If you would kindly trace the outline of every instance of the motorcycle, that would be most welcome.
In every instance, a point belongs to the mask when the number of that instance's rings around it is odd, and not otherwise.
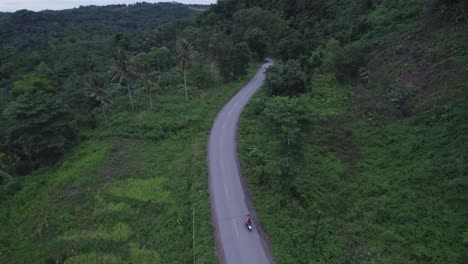
[[[252,223],[247,222],[245,223],[247,228],[249,232],[252,231]]]

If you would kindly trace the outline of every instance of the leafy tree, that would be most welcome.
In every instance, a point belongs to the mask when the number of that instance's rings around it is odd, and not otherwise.
[[[99,76],[93,76],[87,81],[86,85],[88,90],[88,94],[90,98],[91,98],[98,104],[102,111],[106,125],[107,125],[108,121],[108,119],[107,114],[105,108],[112,104],[112,102],[109,98],[105,89],[106,87],[106,82]]]
[[[229,39],[223,39],[225,40],[220,40],[217,44],[217,48],[216,55],[217,63],[219,70],[220,74],[224,80],[228,81],[232,78],[232,74],[234,66],[234,60],[233,56],[234,50],[234,46],[233,42]]]
[[[201,54],[200,53],[196,53],[194,57],[194,62],[192,67],[190,71],[189,72],[189,76],[192,82],[196,87],[201,88],[210,88],[213,86],[214,80],[211,65],[206,62],[206,58]]]
[[[217,62],[221,76],[226,80],[229,80],[233,78],[237,78],[246,74],[247,70],[251,57],[251,53],[247,43],[243,42],[234,45],[230,39],[226,39],[221,41],[217,44]]]
[[[159,48],[152,48],[150,52],[149,53],[151,57],[155,58],[158,73],[161,73],[162,70],[167,70],[170,66],[171,68],[170,62],[171,64],[170,54],[170,50],[166,47],[161,47]]]
[[[177,42],[177,56],[178,64],[179,68],[183,71],[184,81],[185,97],[187,101],[188,99],[187,85],[186,76],[186,71],[192,67],[194,53],[192,45],[189,42],[184,39],[179,39]]]
[[[261,29],[257,28],[254,28],[247,30],[244,35],[244,40],[248,43],[250,48],[256,53],[259,59],[263,59],[265,56],[267,52],[267,48],[268,40],[267,34]]]
[[[125,54],[120,48],[117,53],[117,56],[113,58],[112,70],[116,73],[112,79],[112,81],[117,80],[119,84],[125,83],[127,88],[128,95],[130,100],[132,111],[134,111],[134,106],[132,94],[131,83],[133,79],[136,75],[134,68],[130,65],[130,61]]]
[[[303,54],[307,54],[307,47],[303,39],[304,39],[298,31],[292,31],[294,32],[289,32],[289,34],[280,40],[279,40],[277,44],[276,51],[283,61],[287,61],[291,59],[297,59]]]
[[[266,87],[266,91],[269,96],[295,96],[307,92],[309,89],[306,75],[297,61],[288,61],[286,65],[277,64],[267,70],[266,81],[265,83]]]
[[[20,96],[4,110],[4,116],[8,126],[6,133],[6,141],[9,151],[22,160],[33,164],[37,162],[44,162],[52,160],[65,152],[70,146],[74,138],[74,132],[71,128],[69,110],[67,106],[57,97],[42,93],[28,93]]]
[[[270,99],[266,102],[263,114],[270,130],[280,139],[284,146],[288,148],[293,145],[298,148],[300,147],[302,138],[309,130],[311,127],[312,121],[311,110],[307,98],[294,98],[279,96]]]
[[[240,42],[242,43],[238,43],[235,47],[234,53],[235,53],[232,59],[234,60],[233,67],[233,72],[234,76],[242,76],[248,73],[247,72],[247,71],[251,58],[252,55],[247,43],[245,42]]]

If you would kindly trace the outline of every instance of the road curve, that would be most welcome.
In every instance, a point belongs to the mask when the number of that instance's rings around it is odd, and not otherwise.
[[[241,111],[249,100],[260,87],[265,79],[264,72],[267,67],[271,66],[273,62],[267,62],[261,66],[255,75],[223,108],[218,114],[211,129],[208,146],[208,157],[209,183],[212,221],[215,231],[216,252],[220,263],[225,264],[256,264],[273,263],[270,251],[263,237],[259,232],[260,227],[256,225],[256,217],[252,211],[250,198],[245,192],[237,155],[236,140],[237,127]],[[249,212],[253,215],[253,229],[250,233],[245,226],[246,216]]]

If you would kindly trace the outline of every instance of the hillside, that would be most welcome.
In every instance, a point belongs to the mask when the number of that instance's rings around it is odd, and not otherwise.
[[[260,220],[277,263],[462,263],[467,257],[466,191],[468,155],[467,32],[467,3],[461,0],[334,0],[298,1],[225,0],[201,12],[204,7],[175,4],[146,4],[81,7],[62,11],[0,13],[0,252],[0,263],[27,263],[35,261],[54,263],[216,263],[209,207],[206,159],[207,134],[216,112],[252,74],[257,64],[267,58],[275,58],[276,64],[267,71],[265,85],[248,106],[241,118],[238,137],[241,166]]]
[[[0,263],[186,263],[194,260],[200,263],[215,263],[208,197],[205,147],[210,126],[217,111],[245,82],[257,68],[258,63],[251,61],[249,47],[239,46],[235,51],[246,52],[234,65],[237,71],[228,78],[220,74],[219,68],[210,57],[188,41],[197,25],[194,15],[204,6],[186,6],[178,4],[138,4],[127,6],[88,7],[61,11],[30,12],[22,11],[11,14],[4,14],[0,31],[4,34],[0,54],[1,69],[0,124],[0,253]]]
[[[466,201],[468,115],[467,78],[466,5],[460,1],[432,1],[434,6],[421,6],[419,1],[367,1],[368,5],[361,5],[356,1],[328,1],[320,8],[303,9],[304,16],[295,14],[283,5],[273,4],[261,7],[282,12],[293,29],[291,34],[318,46],[314,51],[300,54],[296,48],[282,55],[281,65],[270,71],[264,90],[250,105],[243,116],[239,138],[242,165],[262,221],[273,245],[273,253],[278,263],[462,263],[466,256]],[[290,59],[298,60],[295,65]]]

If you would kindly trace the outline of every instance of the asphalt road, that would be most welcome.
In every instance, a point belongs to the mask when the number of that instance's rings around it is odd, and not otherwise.
[[[220,264],[254,264],[273,263],[270,251],[259,231],[260,226],[256,226],[256,218],[251,206],[251,201],[246,193],[239,167],[236,144],[236,134],[240,113],[249,100],[260,87],[265,79],[264,70],[273,64],[269,62],[262,65],[255,75],[223,108],[218,114],[213,125],[210,133],[208,149],[208,160],[210,195],[212,214],[212,220],[215,231],[216,251]],[[253,230],[249,233],[245,224],[247,213],[253,214]]]

